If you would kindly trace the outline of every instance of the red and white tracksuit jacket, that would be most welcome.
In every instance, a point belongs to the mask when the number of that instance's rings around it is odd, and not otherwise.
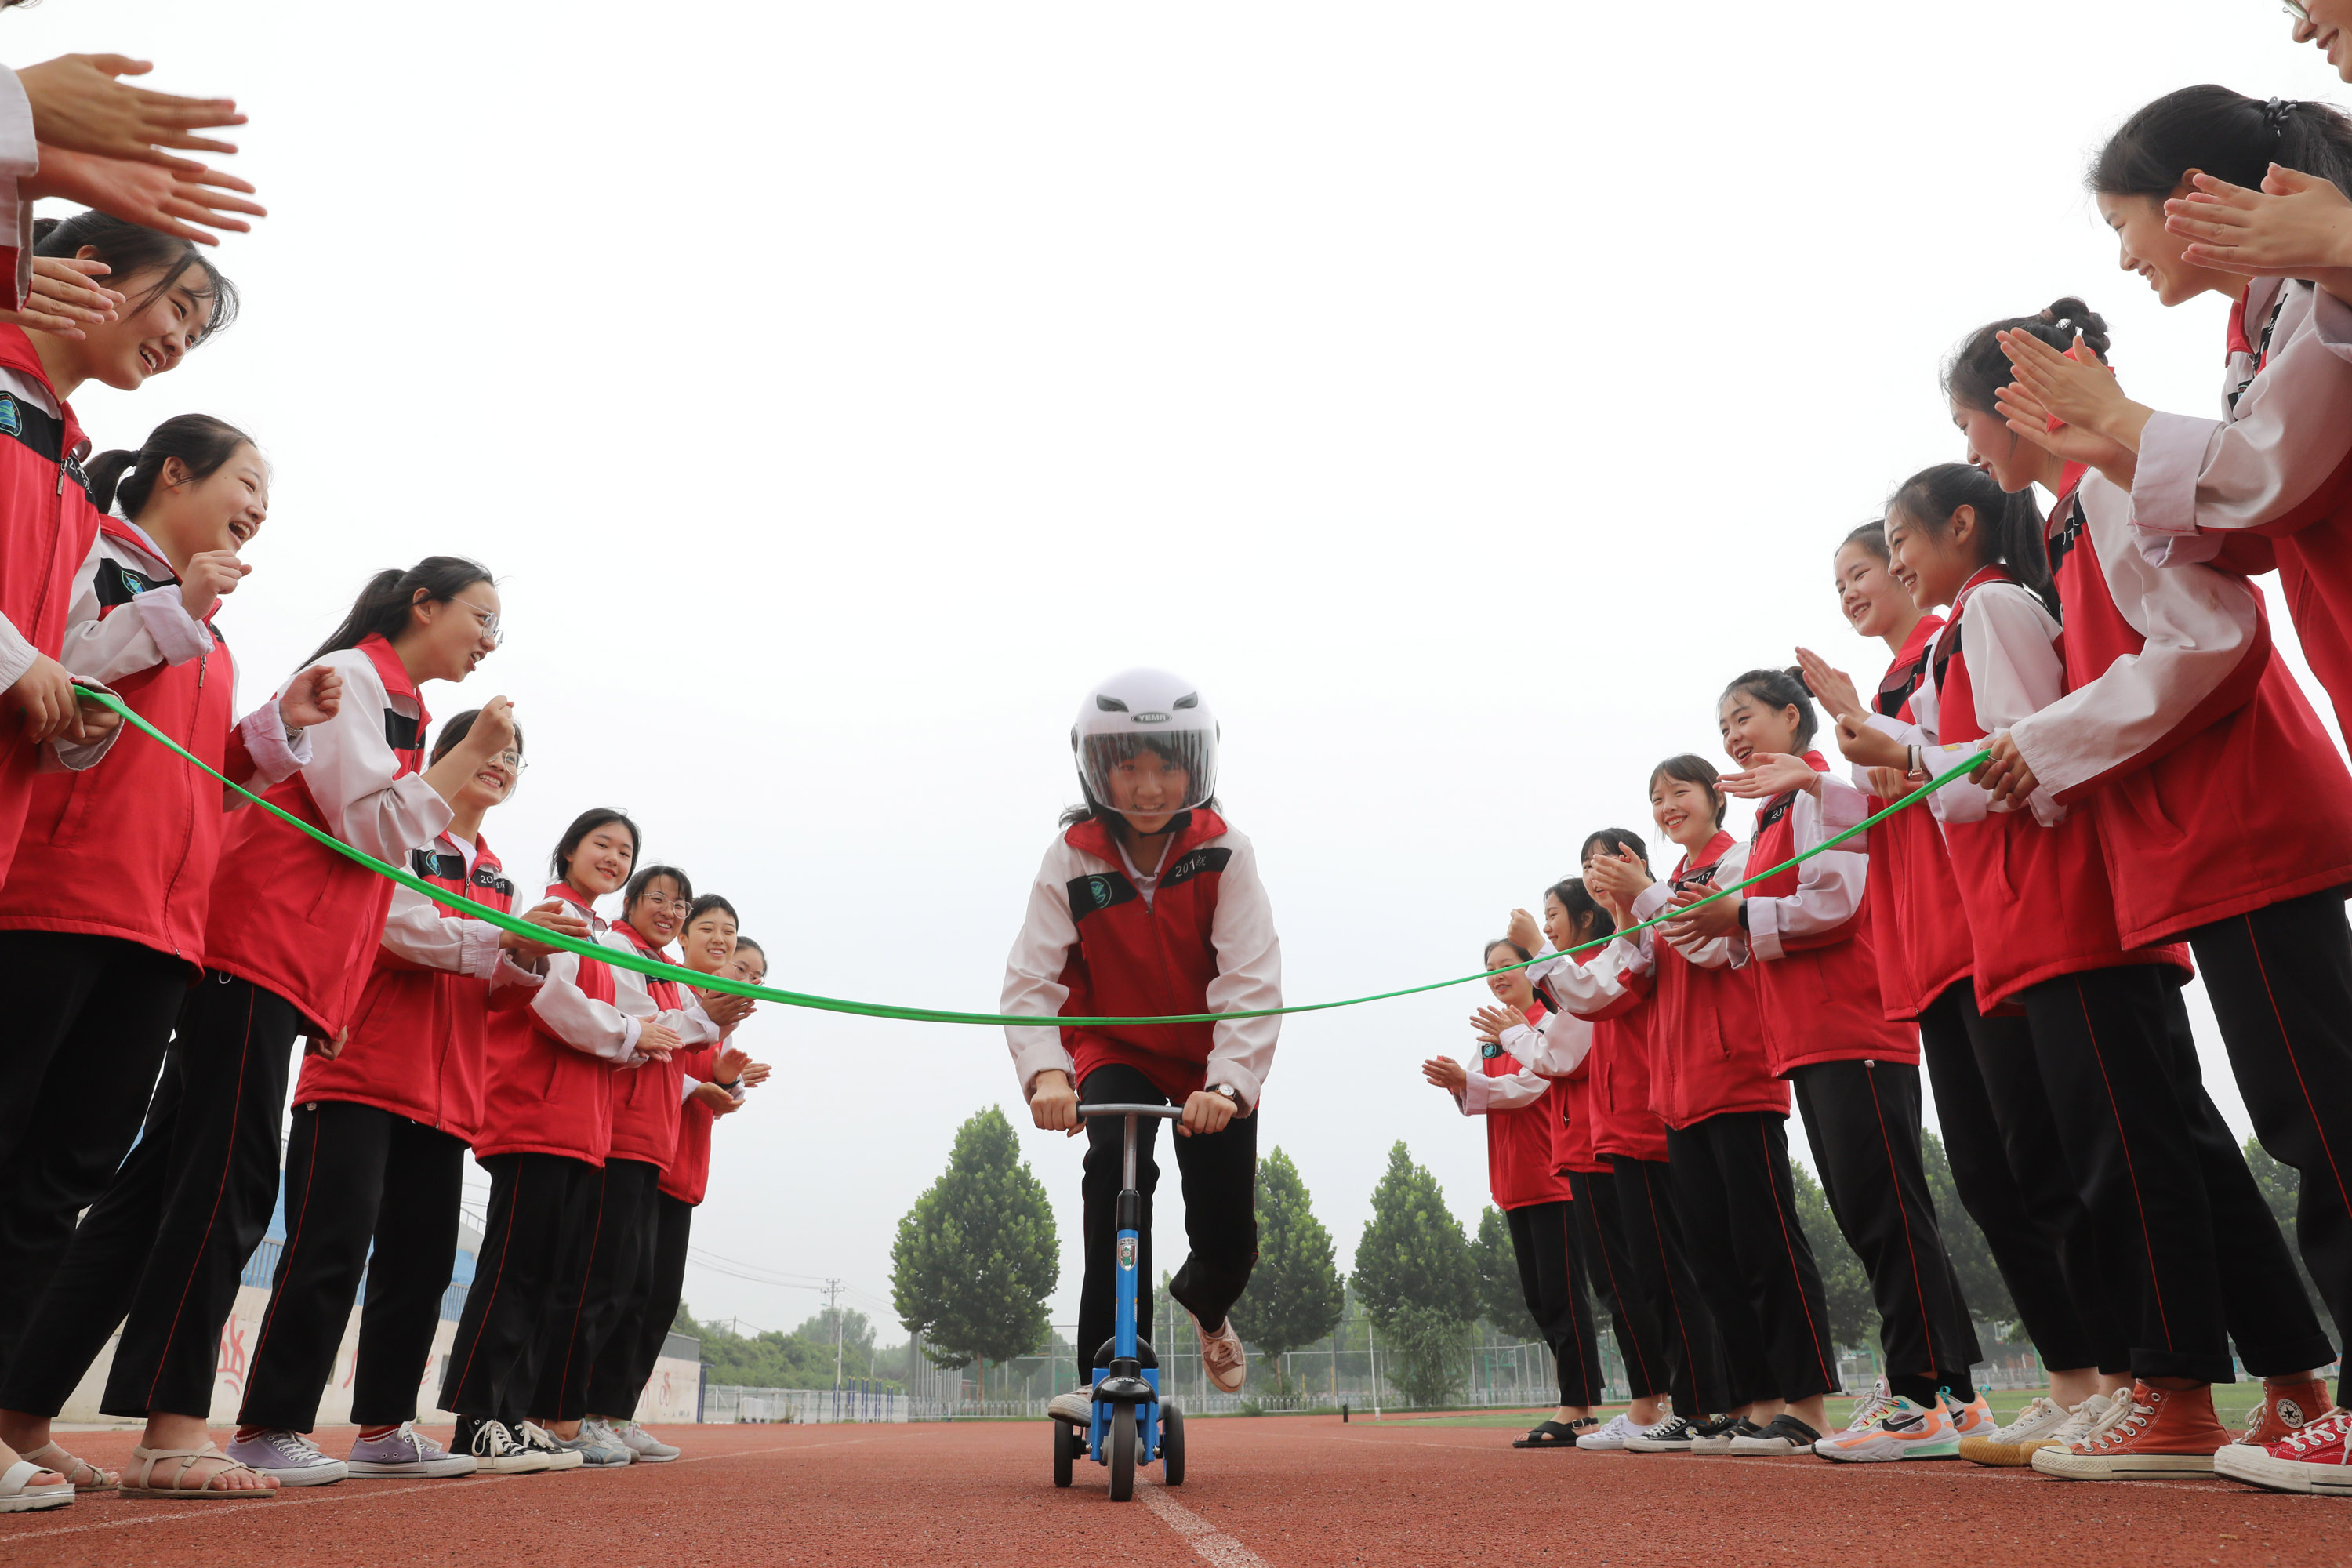
[[[2088,799],[2099,829],[2123,943],[2131,947],[2160,943],[2201,925],[2306,894],[2352,885],[2352,777],[2285,666],[2273,658],[2262,595],[2243,578],[2197,563],[2155,567],[2133,542],[2129,497],[2094,471],[2052,510],[2048,541],[2063,607],[2066,694],[2011,726],[2011,736],[2039,780],[2062,805]]]
[[[1591,1044],[1591,1026],[1570,1015],[1546,1012],[1540,1002],[1528,1012],[1528,1023],[1505,1030],[1502,1042],[1482,1045],[1476,1065],[1469,1070],[1464,1088],[1454,1098],[1463,1115],[1486,1117],[1490,1192],[1496,1206],[1506,1211],[1536,1204],[1571,1200],[1571,1188],[1559,1164],[1554,1131],[1562,1124],[1564,1079],[1582,1063]]]
[[[2275,563],[2286,605],[2313,671],[2331,696],[2345,733],[2352,736],[2352,308],[2308,282],[2258,277],[2230,312],[2220,420],[2157,413],[2143,430],[2131,494],[2133,535],[2136,546],[2158,566],[2210,562],[2226,569],[2258,574]]]
[[[1279,944],[1251,844],[1212,810],[1201,809],[1176,833],[1155,873],[1140,874],[1099,821],[1078,822],[1050,847],[1031,892],[1024,925],[1008,961],[1000,1012],[1025,1016],[1147,1016],[1251,1010],[1281,1006]],[[1077,1083],[1097,1066],[1116,1062],[1135,1067],[1174,1103],[1211,1085],[1231,1084],[1249,1110],[1258,1102],[1279,1035],[1279,1016],[1194,1024],[1109,1027],[1005,1026],[1008,1042],[1024,1098],[1041,1071],[1063,1069]]]
[[[32,289],[34,200],[20,194],[19,183],[38,172],[38,150],[28,97],[12,71],[6,71],[7,80],[0,83],[0,309],[19,310]]]
[[[525,973],[500,951],[499,928],[405,888],[398,888],[346,1041],[337,1057],[306,1055],[293,1099],[298,1105],[337,1100],[366,1104],[473,1142],[478,1135],[482,1112],[485,1044],[493,992],[525,982]],[[411,856],[408,870],[440,888],[500,911],[512,911],[514,887],[485,839],[466,847],[446,834]]]
[[[1754,978],[1731,965],[1732,944],[1722,937],[1678,948],[1653,928],[1612,942],[1623,972],[1651,975],[1650,1026],[1652,1108],[1668,1128],[1685,1128],[1722,1113],[1758,1111],[1789,1114],[1790,1089],[1770,1064]],[[1654,918],[1665,910],[1677,888],[1689,887],[1703,892],[1744,880],[1749,847],[1719,830],[1705,847],[1696,867],[1685,856],[1672,876],[1638,894],[1632,911],[1637,922]]]
[[[681,1047],[666,1061],[649,1061],[639,1069],[614,1081],[610,1157],[635,1160],[666,1168],[677,1148],[685,1079],[708,1079],[723,1033],[703,1011],[697,999],[677,982],[616,967],[612,971],[619,1005],[636,1016],[654,1019],[678,1035]],[[607,945],[674,963],[676,959],[624,921],[611,926],[600,939]]]
[[[1528,973],[1562,1003],[1562,1008],[1592,1025],[1591,1045],[1581,1068],[1586,1089],[1581,1104],[1589,1110],[1589,1140],[1569,1137],[1558,1147],[1570,1169],[1587,1168],[1571,1161],[1588,1141],[1597,1169],[1613,1155],[1657,1163],[1666,1161],[1665,1124],[1654,1108],[1651,1053],[1648,1034],[1654,1010],[1647,1006],[1653,975],[1640,965],[1627,943],[1614,942],[1571,957],[1557,955],[1548,942]]]
[[[244,978],[290,1001],[324,1037],[341,1035],[371,973],[395,885],[309,837],[269,813],[250,809],[236,814],[221,847],[205,933],[205,966]],[[433,843],[450,820],[450,806],[420,776],[427,714],[398,657],[383,637],[371,636],[354,648],[334,651],[320,661],[339,672],[343,682],[340,710],[330,722],[305,731],[312,757],[299,771],[264,794],[270,804],[353,847],[395,864]]]
[[[90,447],[69,405],[57,397],[29,339],[21,328],[0,323],[0,689],[15,685],[39,656],[58,658],[68,620],[74,580],[98,533],[100,515],[89,500],[80,461]],[[13,713],[0,727],[0,881],[5,879],[28,810],[35,776],[45,764],[41,751],[26,743],[22,724]],[[53,754],[69,767],[90,766],[121,732],[94,747],[56,748]],[[13,192],[14,183],[0,167],[0,184]]]
[[[1822,1062],[1860,1059],[1917,1065],[1920,1048],[1916,1027],[1889,1020],[1878,989],[1879,968],[1863,907],[1867,885],[1867,855],[1843,847],[1821,852],[1791,869],[1781,869],[1745,892],[1746,937],[1730,939],[1731,962],[1749,968],[1756,980],[1770,1067],[1777,1077]],[[1747,864],[1749,868],[1776,868],[1832,837],[1814,794],[1800,791],[1769,801],[1759,809]],[[1802,757],[1819,774],[1828,773],[1822,754],[1809,750]]]
[[[635,1069],[649,1059],[635,1049],[643,1021],[654,1016],[641,991],[632,1011],[625,1010],[614,969],[598,960],[559,950],[549,954],[542,970],[501,991],[486,1036],[482,1127],[474,1145],[477,1158],[529,1152],[572,1158],[602,1167],[612,1147],[614,1068]],[[608,928],[581,892],[560,881],[547,888],[544,898],[562,900],[587,921],[596,940],[604,940]]]
[[[1960,905],[1943,832],[1930,810],[1914,807],[1873,826],[1867,836],[1868,868],[1865,900],[1885,1016],[1892,1021],[1914,1022],[1939,995],[1972,975],[1974,957],[1969,923]],[[1916,691],[1925,681],[1933,640],[1945,620],[1932,614],[1921,616],[1889,666],[1872,704],[1877,715],[1900,726],[1914,723]],[[1827,824],[1834,831],[1875,814],[1892,802],[1869,795],[1868,769],[1853,768],[1861,816]],[[1835,781],[1824,781],[1824,812],[1833,809]]]
[[[2123,947],[2105,862],[2091,815],[2059,805],[2047,789],[2037,790],[2027,810],[1992,811],[1989,791],[1963,777],[1928,797],[1929,820],[1939,824],[1948,848],[1950,874],[1970,937],[1977,1005],[1990,1013],[2032,985],[2071,973],[2126,964],[2166,963],[2188,969],[2182,947]],[[2064,672],[2060,627],[2039,599],[1998,565],[1979,571],[1964,584],[1931,652],[1930,675],[1910,700],[1915,724],[1879,717],[1872,725],[1921,750],[1923,764],[1932,775],[1948,772],[2063,693]],[[1859,790],[1825,779],[1823,809],[1834,826],[1859,820],[1870,806]]]
[[[13,871],[0,892],[0,929],[79,932],[126,940],[183,958],[201,971],[213,881],[226,827],[248,803],[142,735],[98,768],[38,775]],[[157,543],[129,521],[107,516],[75,578],[59,660],[70,673],[108,686],[143,717],[215,768],[258,794],[289,778],[312,757],[307,738],[288,742],[274,700],[236,720],[235,664],[217,628],[185,613],[176,578]]]

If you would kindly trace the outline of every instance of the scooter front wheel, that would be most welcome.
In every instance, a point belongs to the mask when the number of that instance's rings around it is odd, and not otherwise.
[[[1185,1460],[1183,1415],[1181,1408],[1171,1404],[1162,1404],[1160,1453],[1163,1468],[1163,1484],[1172,1488],[1183,1484]]]
[[[1053,1420],[1049,1422],[1053,1432],[1054,1458],[1054,1483],[1058,1489],[1072,1486],[1075,1456],[1080,1440],[1073,1427],[1059,1420]]]
[[[1111,1500],[1124,1502],[1133,1499],[1138,1436],[1135,1413],[1130,1407],[1121,1406],[1115,1413],[1110,1423],[1109,1438],[1109,1494]]]

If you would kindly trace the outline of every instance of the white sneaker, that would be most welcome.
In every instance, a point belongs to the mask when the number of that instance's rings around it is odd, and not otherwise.
[[[669,1462],[680,1457],[681,1451],[678,1447],[660,1442],[634,1421],[617,1428],[607,1426],[607,1430],[635,1455],[636,1462],[645,1463]]]
[[[548,1462],[544,1468],[551,1472],[580,1468],[586,1462],[584,1454],[575,1448],[568,1448],[549,1431],[526,1419],[514,1428],[517,1440],[527,1451],[544,1456]]]
[[[1220,1392],[1234,1394],[1240,1392],[1245,1381],[1246,1357],[1241,1341],[1227,1319],[1213,1332],[1204,1328],[1195,1317],[1196,1330],[1199,1333],[1202,1363],[1208,1377]]]
[[[2130,1405],[2129,1398],[2095,1394],[2074,1407],[2068,1419],[2052,1433],[2052,1443],[2061,1447],[2103,1433],[2122,1419]]]
[[[2013,1467],[2029,1465],[2035,1450],[2058,1442],[2060,1431],[2077,1413],[2039,1395],[2025,1405],[2013,1419],[1988,1436],[1961,1437],[1958,1457],[1987,1467]]]
[[[1586,1433],[1576,1439],[1576,1446],[1580,1449],[1591,1451],[1615,1451],[1624,1449],[1631,1439],[1644,1433],[1645,1428],[1633,1422],[1626,1414],[1621,1412],[1593,1432]]]
[[[498,1420],[484,1420],[476,1430],[468,1447],[469,1455],[477,1460],[478,1470],[500,1474],[521,1474],[543,1472],[550,1468],[549,1457],[522,1444],[509,1427]]]
[[[284,1429],[270,1429],[248,1438],[234,1438],[226,1449],[228,1458],[275,1478],[282,1488],[330,1485],[344,1479],[349,1472],[346,1463],[325,1455],[305,1435]]]
[[[1066,1392],[1054,1396],[1049,1403],[1048,1413],[1050,1418],[1082,1426],[1091,1426],[1093,1409],[1090,1389]]]

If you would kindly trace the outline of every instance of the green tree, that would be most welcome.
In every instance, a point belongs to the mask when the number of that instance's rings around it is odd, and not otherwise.
[[[1498,1334],[1522,1343],[1542,1339],[1541,1331],[1527,1310],[1516,1257],[1505,1213],[1490,1205],[1482,1213],[1477,1237],[1472,1245],[1481,1313]]]
[[[1020,1158],[1016,1134],[1001,1110],[992,1106],[970,1118],[956,1133],[947,1169],[900,1221],[892,1251],[893,1304],[905,1329],[923,1336],[925,1356],[943,1368],[1002,1362],[1033,1350],[1047,1338],[1045,1300],[1059,1280],[1059,1241],[1053,1210],[1042,1185]]]
[[[1933,1131],[1922,1131],[1923,1163],[1940,1232],[1969,1309],[1974,1317],[1990,1321],[2015,1321],[2018,1312],[1983,1233],[1960,1202],[1945,1145]]]
[[[1866,1274],[1859,1258],[1844,1239],[1822,1189],[1801,1161],[1790,1161],[1797,1210],[1821,1272],[1832,1341],[1837,1347],[1861,1347],[1878,1319]]]
[[[1477,1273],[1467,1239],[1432,1173],[1413,1163],[1402,1140],[1392,1147],[1387,1169],[1371,1196],[1372,1217],[1360,1239],[1350,1282],[1381,1336],[1381,1356],[1383,1368],[1413,1405],[1438,1405],[1459,1387],[1467,1370],[1468,1328],[1479,1312]]]
[[[1269,1361],[1282,1391],[1281,1355],[1322,1339],[1337,1326],[1345,1301],[1329,1233],[1312,1212],[1310,1195],[1290,1158],[1277,1147],[1258,1165],[1255,1200],[1260,1254],[1244,1294],[1230,1311],[1234,1330]]]
[[[2249,1138],[2242,1148],[2246,1162],[2293,1254],[2295,1268],[2324,1325],[2328,1327],[2332,1337],[2336,1337],[2334,1321],[2309,1272],[2299,1245],[2299,1195],[2301,1173],[2272,1157],[2254,1138]]]

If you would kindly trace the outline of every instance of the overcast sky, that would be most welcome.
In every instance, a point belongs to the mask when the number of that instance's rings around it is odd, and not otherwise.
[[[1532,903],[1597,826],[1649,826],[1643,781],[1664,754],[1717,752],[1712,700],[1730,676],[1807,643],[1874,679],[1886,656],[1845,627],[1829,586],[1832,547],[1905,474],[1962,455],[1936,387],[1938,358],[1974,325],[2080,292],[2109,318],[2125,383],[2159,408],[2213,410],[2225,305],[2211,298],[2167,312],[2116,260],[2078,177],[2101,136],[2148,97],[2202,79],[2261,96],[2336,96],[2339,84],[2273,4],[1906,6],[1820,0],[1792,14],[1643,5],[551,5],[472,7],[455,31],[414,8],[51,0],[0,20],[12,64],[79,48],[151,55],[160,88],[234,94],[253,117],[236,161],[275,215],[219,251],[246,298],[245,318],[149,389],[77,400],[100,447],[132,446],[163,417],[201,409],[253,432],[275,464],[274,510],[223,623],[257,701],[326,634],[368,572],[439,552],[476,554],[499,574],[509,642],[464,689],[427,688],[437,716],[509,694],[529,737],[530,772],[487,835],[526,879],[577,810],[623,805],[646,825],[648,851],[735,900],[788,987],[867,999],[992,1011],[1028,885],[1074,786],[1066,729],[1093,680],[1138,663],[1190,674],[1224,721],[1223,798],[1259,851],[1299,1003],[1468,973],[1512,905]],[[856,1307],[887,1320],[889,1239],[967,1115],[998,1103],[1026,1127],[1001,1034],[767,1008],[744,1031],[777,1077],[721,1127],[697,1247],[686,1289],[696,1312],[788,1328],[820,1302],[773,1279],[841,1278]],[[1391,1142],[1405,1138],[1469,1224],[1486,1201],[1484,1133],[1417,1075],[1423,1056],[1467,1049],[1471,987],[1287,1023],[1260,1134],[1293,1153],[1347,1265]],[[1076,1312],[1077,1146],[1024,1131],[1066,1237],[1057,1322]],[[2208,1081],[2242,1133],[2246,1121],[2209,1027]],[[1158,1231],[1166,1267],[1182,1254],[1172,1183]]]

